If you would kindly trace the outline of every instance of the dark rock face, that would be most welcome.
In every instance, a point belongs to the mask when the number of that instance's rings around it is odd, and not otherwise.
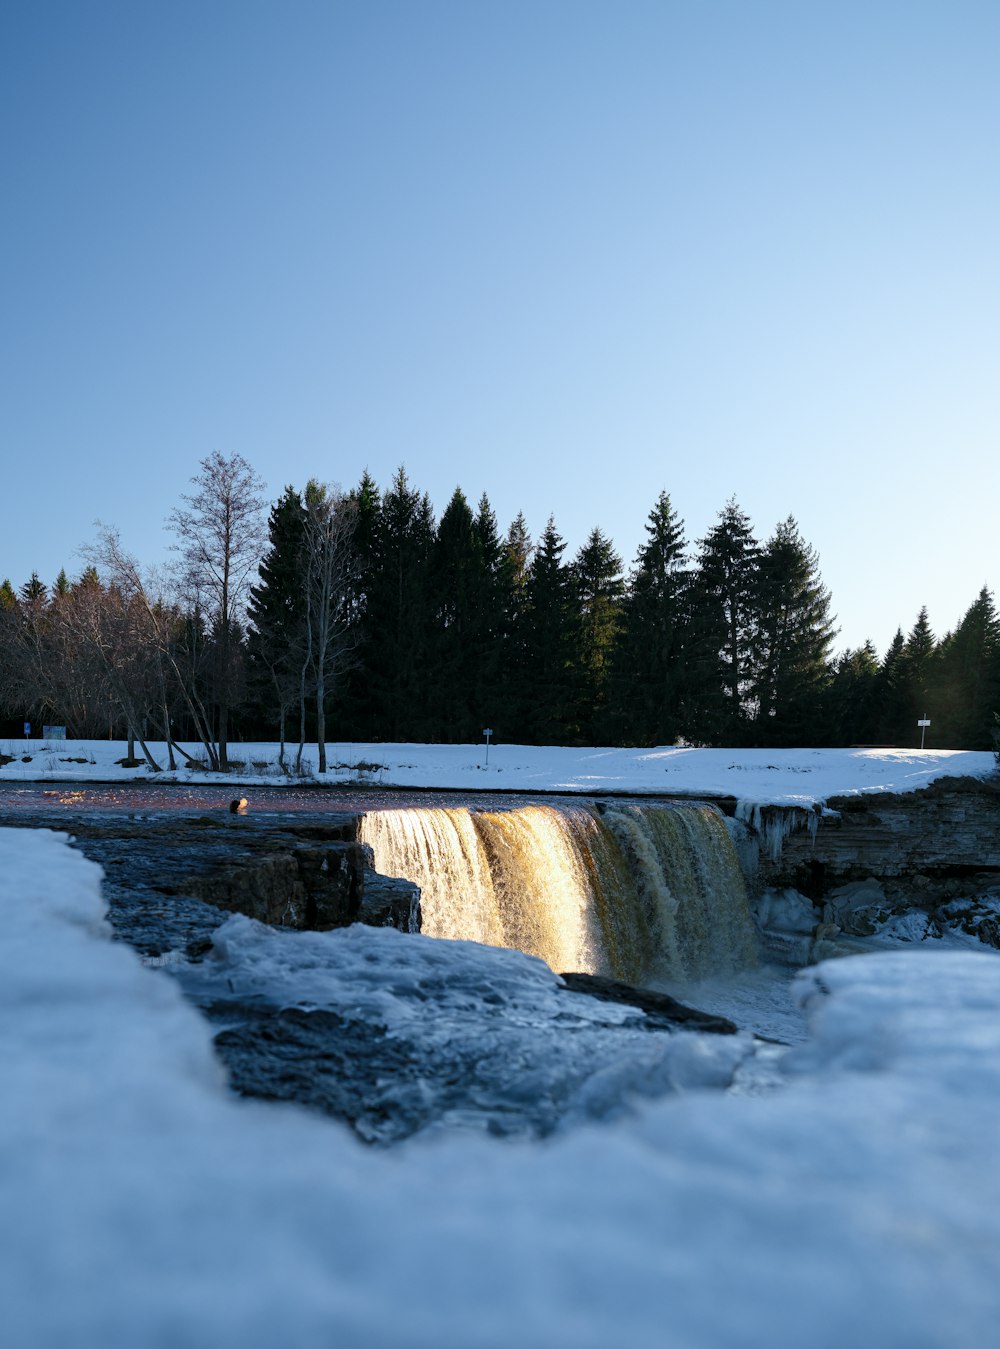
[[[192,880],[187,887],[189,893],[220,908],[240,912],[261,922],[301,929],[320,930],[347,925],[359,917],[364,887],[365,854],[362,845],[353,842],[331,844],[321,848],[301,847],[243,859]]]
[[[784,841],[777,859],[761,856],[761,880],[769,886],[791,886],[818,900],[830,889],[874,876],[880,879],[909,877],[921,874],[932,877],[977,872],[1000,873],[1000,780],[944,779],[921,791],[902,795],[885,794],[831,799],[827,806],[837,815],[823,814],[815,831],[792,832]]]
[[[420,887],[405,878],[386,877],[374,871],[369,865],[365,867],[362,899],[355,920],[369,926],[392,927],[404,932],[415,933],[421,931]],[[367,855],[371,852],[366,845],[362,845]]]

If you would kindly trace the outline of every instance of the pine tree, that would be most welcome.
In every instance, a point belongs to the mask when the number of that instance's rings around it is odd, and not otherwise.
[[[662,491],[645,524],[647,539],[639,548],[622,608],[622,626],[614,652],[611,695],[613,724],[618,738],[625,743],[644,745],[672,744],[683,730],[686,698],[684,659],[688,625],[686,550],[683,524],[673,510],[667,493]]]
[[[760,550],[747,517],[734,498],[729,499],[715,526],[699,544],[700,551],[692,588],[692,639],[688,668],[692,683],[693,725],[695,738],[713,743],[742,744],[747,737],[755,681],[754,654],[757,631],[757,578]]]
[[[803,540],[793,516],[779,525],[761,553],[757,571],[757,615],[753,696],[756,706],[756,739],[764,744],[795,745],[815,743],[822,734],[822,698],[830,678],[829,653],[834,634],[830,612],[830,596],[819,577],[817,553]]]

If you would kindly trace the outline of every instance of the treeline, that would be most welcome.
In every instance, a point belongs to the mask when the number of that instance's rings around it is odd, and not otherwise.
[[[666,492],[650,508],[643,542],[629,569],[599,527],[571,558],[552,518],[534,541],[521,514],[503,533],[485,495],[474,509],[458,489],[439,518],[401,468],[383,492],[368,474],[346,494],[310,482],[303,491],[288,487],[263,523],[261,485],[242,458],[204,460],[192,494],[171,516],[180,563],[170,584],[153,588],[107,530],[75,582],[62,573],[50,592],[34,575],[19,591],[0,585],[0,702],[6,715],[63,723],[78,737],[125,732],[138,740],[200,740],[210,760],[225,767],[229,736],[319,742],[323,769],[325,740],[477,742],[488,725],[498,741],[544,744],[694,744],[774,746],[919,743],[918,718],[932,718],[929,746],[990,749],[1000,702],[1000,624],[989,589],[982,589],[954,631],[937,640],[924,609],[881,657],[871,644],[833,656],[834,620],[815,554],[790,516],[763,542],[735,500],[729,500],[704,538],[691,544]]]

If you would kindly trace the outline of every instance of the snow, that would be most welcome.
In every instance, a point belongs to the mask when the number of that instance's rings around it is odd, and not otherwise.
[[[592,1107],[542,1143],[447,1131],[387,1151],[363,1147],[345,1128],[296,1108],[240,1100],[226,1094],[206,1026],[169,976],[107,938],[97,870],[54,833],[0,829],[0,1013],[4,1099],[0,1122],[3,1229],[0,1290],[5,1342],[15,1349],[271,1349],[538,1346],[722,1349],[832,1349],[850,1343],[893,1349],[978,1349],[993,1340],[1000,1306],[1000,1174],[996,1160],[1000,1073],[1000,962],[994,952],[913,950],[842,959],[803,971],[793,986],[810,1022],[809,1040],[781,1058],[780,1086],[758,1095],[697,1088],[667,1095],[628,1092],[617,1114],[605,1107],[619,1085],[595,1075]],[[468,961],[499,961],[492,975],[514,1003],[532,988],[543,1010],[553,986],[543,966],[517,954],[380,934],[304,934],[292,946],[235,918],[220,935],[217,955],[262,995],[323,998],[325,979],[353,979],[362,1006],[413,1019],[413,990],[427,953],[458,1016]],[[909,775],[936,771],[926,756],[905,766]],[[423,984],[428,1031],[435,1032],[434,1003]]]
[[[0,781],[109,782],[128,780],[236,785],[301,786],[302,782],[484,791],[734,796],[746,811],[767,804],[802,807],[809,810],[835,796],[916,790],[943,776],[987,777],[997,769],[994,754],[973,751],[882,749],[729,750],[668,747],[648,749],[539,747],[491,744],[487,768],[483,745],[333,744],[327,747],[331,770],[321,778],[315,773],[316,746],[308,746],[306,778],[282,775],[276,744],[233,744],[229,756],[247,768],[224,776],[189,768],[155,774],[145,767],[124,770],[116,762],[127,754],[124,741],[17,741],[0,743],[0,754],[13,760],[0,768]],[[157,743],[150,746],[160,763],[167,763],[165,748]],[[185,747],[197,755],[201,748],[192,744]]]
[[[406,1046],[407,1070],[381,1083],[377,1110],[362,1115],[359,1132],[369,1141],[390,1142],[410,1131],[410,1124],[429,1118],[434,1131],[459,1125],[500,1135],[539,1134],[620,1112],[630,1096],[726,1086],[753,1050],[752,1038],[711,1034],[652,1036],[641,1027],[645,1016],[637,1009],[560,992],[561,980],[539,959],[515,951],[361,926],[333,932],[285,932],[236,915],[214,933],[212,958],[181,973],[181,985],[202,1006],[211,1001],[225,985],[238,1003],[329,1010],[381,1027]]]

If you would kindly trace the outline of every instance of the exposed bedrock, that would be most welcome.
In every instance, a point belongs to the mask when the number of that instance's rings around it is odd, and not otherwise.
[[[419,888],[408,881],[376,875],[371,869],[370,849],[358,842],[338,842],[319,847],[303,846],[238,860],[187,883],[186,890],[198,898],[223,909],[240,912],[261,922],[299,929],[324,930],[359,922],[377,926],[391,926],[403,931],[419,931]]]
[[[875,936],[918,942],[957,930],[1000,949],[1000,780],[949,779],[912,794],[832,798],[823,814],[785,813],[774,807],[755,811],[752,820],[760,852],[754,907],[768,956],[800,964],[850,952],[857,940]]]
[[[914,793],[832,798],[825,812],[809,820],[804,811],[798,827],[785,835],[778,849],[761,848],[760,881],[768,886],[791,886],[816,900],[845,883],[875,877],[879,879],[994,874],[1000,879],[1000,777],[984,780],[967,778],[945,779]],[[768,810],[763,813],[762,831],[780,829]]]

